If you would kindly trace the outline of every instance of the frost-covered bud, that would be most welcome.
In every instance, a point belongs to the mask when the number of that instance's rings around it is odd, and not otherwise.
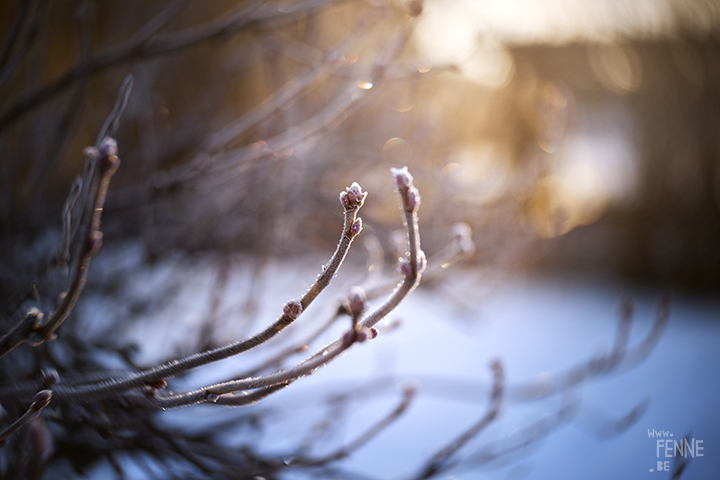
[[[219,394],[213,392],[207,391],[206,390],[204,396],[206,401],[213,403],[216,403],[220,396]]]
[[[358,287],[353,287],[350,291],[348,298],[348,305],[350,313],[353,317],[358,317],[362,314],[366,307],[367,298],[365,292],[362,288]]]
[[[398,268],[401,273],[406,276],[411,276],[413,272],[412,271],[412,266],[407,258],[403,258],[398,261],[400,262],[399,263]]]
[[[341,191],[340,194],[339,198],[342,205],[345,210],[350,210],[348,209],[352,208],[348,199],[348,196],[346,191]]]
[[[396,186],[400,189],[406,188],[412,185],[413,179],[412,175],[408,172],[407,165],[402,168],[391,168],[391,172],[394,178]]]
[[[452,235],[457,239],[467,238],[472,236],[472,229],[469,224],[462,222],[457,222],[452,227]]]
[[[291,300],[284,305],[283,309],[283,313],[293,319],[295,319],[299,317],[303,310],[300,302],[296,300]]]
[[[59,381],[59,376],[58,371],[52,368],[42,369],[41,376],[41,382],[44,387],[49,387],[55,384]]]
[[[419,207],[421,203],[421,197],[418,190],[414,187],[410,187],[407,196],[407,203],[410,210],[413,211]]]
[[[95,158],[94,156],[97,167],[102,171],[113,171],[119,164],[119,160],[117,156],[118,150],[116,141],[112,137],[107,137],[102,140],[98,149],[98,154]]]
[[[100,156],[100,153],[97,148],[96,148],[92,146],[88,146],[84,148],[83,153],[86,157],[89,157],[96,158]]]
[[[109,157],[116,156],[118,152],[117,141],[111,137],[105,137],[101,142],[98,149],[101,155]]]
[[[31,410],[36,412],[46,407],[50,403],[52,396],[52,390],[42,390],[36,393],[33,399],[33,402],[31,406]]]
[[[461,254],[467,256],[471,256],[475,251],[475,245],[472,239],[472,228],[466,223],[460,222],[453,225],[452,230],[453,235]]]
[[[360,186],[357,182],[353,182],[353,184],[349,187],[348,191],[348,199],[350,203],[358,203],[362,198],[363,194],[362,190]]]
[[[346,188],[343,192],[340,193],[340,200],[345,210],[349,210],[353,208],[359,208],[363,204],[365,199],[367,195],[367,192],[363,192],[361,186],[357,182],[353,182],[351,186]]]
[[[354,237],[359,234],[362,230],[363,227],[361,218],[357,218],[353,224],[351,226],[349,230],[349,235],[350,237]]]
[[[364,341],[373,339],[377,337],[379,333],[375,327],[367,328],[369,327],[361,327],[356,333],[356,341],[360,343],[364,342]]]

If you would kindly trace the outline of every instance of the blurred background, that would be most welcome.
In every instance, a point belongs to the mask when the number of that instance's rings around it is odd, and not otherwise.
[[[124,2],[4,2],[1,19],[6,45],[2,60],[2,194],[0,200],[3,239],[48,229],[58,217],[72,179],[81,172],[83,147],[93,144],[126,74],[134,74],[134,85],[117,135],[123,164],[109,195],[106,220],[122,236],[142,237],[152,255],[168,247],[190,250],[221,248],[273,255],[327,247],[334,239],[335,196],[349,181],[358,180],[377,199],[366,208],[366,221],[384,243],[397,218],[385,175],[390,166],[409,165],[423,193],[424,242],[431,252],[446,242],[448,226],[459,220],[473,225],[479,252],[472,261],[492,268],[576,270],[623,279],[716,291],[720,280],[720,170],[718,166],[718,3],[699,0],[648,2],[474,2],[279,2],[272,15],[250,2],[145,2],[129,10]],[[231,23],[242,8],[259,12],[253,21]],[[210,32],[190,32],[195,27],[225,21],[231,26]]]
[[[136,360],[142,365],[246,335],[258,313],[275,312],[285,297],[282,266],[311,280],[323,256],[334,248],[341,222],[337,194],[355,180],[370,194],[362,212],[365,242],[350,253],[349,264],[360,271],[384,258],[389,272],[397,255],[393,234],[401,225],[389,167],[408,166],[422,195],[420,222],[424,250],[432,257],[452,240],[454,223],[471,225],[476,253],[418,294],[438,295],[463,335],[485,333],[487,312],[508,320],[533,311],[551,323],[556,305],[570,306],[569,316],[611,311],[621,291],[638,292],[648,311],[653,293],[670,287],[685,300],[683,325],[704,325],[691,340],[678,333],[686,348],[699,338],[708,355],[716,337],[720,271],[720,2],[709,0],[574,1],[394,0],[167,1],[9,0],[0,3],[0,207],[0,308],[9,319],[30,299],[53,298],[58,278],[48,276],[61,234],[63,206],[74,179],[83,172],[83,148],[94,145],[129,73],[133,84],[116,132],[122,164],[111,185],[103,215],[104,243],[78,316],[102,315],[115,323],[101,327],[85,321],[81,335],[99,334],[105,343],[141,342],[148,331],[118,327],[120,319],[155,319],[190,307],[160,308],[200,291],[214,319],[228,305],[226,283],[243,290],[233,318],[252,318],[246,326],[194,325],[202,341],[169,340],[164,349],[140,349]],[[564,335],[550,326],[539,331],[535,346],[574,345],[563,358],[579,359],[597,334],[612,338],[612,320],[607,328]],[[506,339],[484,347],[520,359],[519,372],[537,371],[535,362]],[[521,294],[523,308],[508,314],[489,294],[502,278],[514,278],[499,297],[510,304]],[[715,354],[683,389],[697,389],[720,363]],[[519,468],[506,474],[519,479],[530,470]],[[703,393],[703,420],[712,412]],[[547,371],[569,363],[552,360]],[[509,323],[522,332],[529,325]],[[557,301],[548,305],[540,292]]]

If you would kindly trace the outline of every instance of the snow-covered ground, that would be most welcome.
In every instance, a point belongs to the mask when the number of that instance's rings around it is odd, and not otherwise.
[[[636,305],[630,344],[641,342],[652,326],[662,292],[577,279],[533,277],[494,278],[465,269],[432,288],[420,288],[389,317],[401,326],[353,348],[334,362],[251,408],[264,414],[262,431],[227,437],[228,443],[260,445],[263,451],[286,455],[295,451],[318,421],[336,419],[337,432],[316,442],[315,455],[329,452],[352,440],[395,407],[401,399],[399,386],[410,383],[418,387],[418,393],[407,412],[377,437],[338,464],[344,469],[378,478],[405,478],[416,472],[430,456],[484,415],[487,409],[491,375],[489,365],[496,358],[503,363],[509,396],[513,385],[552,380],[556,374],[611,350],[615,337],[619,298],[629,293]],[[674,295],[669,323],[657,347],[643,363],[627,371],[596,378],[572,390],[566,398],[574,407],[573,417],[527,448],[482,466],[472,462],[479,452],[511,446],[526,437],[528,425],[548,425],[564,399],[558,395],[533,402],[507,398],[498,419],[459,452],[466,461],[438,478],[451,479],[518,478],[670,478],[669,472],[658,472],[658,466],[665,468],[665,439],[680,441],[687,433],[701,448],[686,470],[686,478],[709,478],[720,471],[720,434],[718,430],[720,387],[717,377],[720,365],[720,300],[694,297]],[[214,276],[211,263],[190,265],[169,308],[175,313],[175,327],[162,336],[150,320],[137,321],[123,333],[132,339],[155,338],[140,353],[140,358],[150,362],[163,352],[178,350],[182,337],[198,332],[193,323],[202,317]],[[301,264],[275,265],[267,270],[255,321],[245,334],[258,330],[275,318],[286,300],[299,297],[316,274],[313,261]],[[331,287],[288,333],[273,341],[274,349],[291,343],[327,319],[348,287],[361,279],[362,273],[342,271]],[[245,329],[233,321],[243,304],[252,270],[249,262],[234,263],[215,338],[230,342]],[[221,379],[229,372],[240,372],[262,360],[263,354],[251,352],[211,368],[205,367],[176,383],[174,388],[196,386]],[[226,409],[203,405],[165,413],[165,420],[185,425],[220,420]],[[327,406],[328,394],[354,389],[373,384],[369,397],[360,388],[341,417]],[[145,280],[161,285],[178,276],[171,267],[160,267]],[[312,352],[347,327],[343,321],[308,351]],[[88,299],[85,313],[102,314],[103,302]],[[627,428],[622,428],[622,420],[632,412],[643,414]],[[287,478],[313,478],[312,474],[288,470]],[[657,439],[654,432],[670,436]]]

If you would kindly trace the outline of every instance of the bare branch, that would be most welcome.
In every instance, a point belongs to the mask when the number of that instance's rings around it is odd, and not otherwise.
[[[374,424],[374,425],[354,440],[345,446],[325,456],[313,458],[295,458],[292,463],[292,466],[317,466],[326,464],[346,457],[364,445],[375,437],[401,416],[410,405],[415,395],[416,391],[411,385],[404,389],[402,400],[394,410]]]
[[[148,37],[146,33],[151,32],[153,28],[142,28],[140,34],[121,44],[110,48],[82,63],[76,65],[54,80],[23,95],[8,106],[0,117],[0,132],[20,117],[66,89],[79,78],[95,75],[109,68],[133,61],[140,61],[179,51],[196,46],[208,41],[227,39],[238,32],[254,26],[260,27],[278,22],[289,22],[295,20],[304,13],[320,8],[338,0],[307,0],[294,3],[282,12],[270,5],[261,8],[263,1],[251,1],[249,6],[244,3],[219,17],[205,24],[170,33]],[[148,25],[155,26],[159,22],[154,18]],[[159,14],[164,19],[167,15],[166,11]]]
[[[10,435],[29,422],[39,416],[41,412],[50,402],[52,398],[52,392],[49,390],[40,390],[35,396],[32,403],[26,412],[17,420],[0,433],[0,448],[4,447],[7,443],[7,439]]]
[[[423,470],[417,478],[419,480],[430,478],[448,469],[457,464],[457,460],[453,461],[453,455],[465,445],[469,441],[475,437],[487,427],[498,415],[502,401],[504,389],[504,378],[502,366],[499,361],[494,361],[491,366],[494,378],[490,402],[487,413],[478,421],[446,446],[436,453],[425,466]]]
[[[191,369],[236,355],[253,348],[272,338],[292,323],[330,283],[340,267],[354,238],[359,232],[358,226],[361,222],[357,215],[364,202],[367,195],[356,182],[341,194],[345,215],[343,230],[337,247],[328,264],[324,266],[323,271],[299,301],[291,301],[286,304],[282,315],[271,325],[261,332],[245,340],[236,342],[219,348],[171,361],[163,365],[119,379],[114,379],[90,385],[68,386],[61,383],[53,389],[58,400],[86,400],[104,397],[127,390],[153,384],[157,381],[183,373]],[[274,382],[257,385],[258,388],[285,382],[288,378]],[[219,393],[227,393],[240,389],[230,389]]]
[[[412,177],[406,169],[392,169],[396,185],[400,198],[404,216],[404,222],[409,250],[408,257],[401,261],[401,271],[405,276],[403,281],[382,305],[362,319],[354,318],[352,329],[340,338],[329,344],[305,360],[292,367],[259,377],[239,379],[212,385],[186,393],[155,397],[153,403],[162,408],[173,408],[206,402],[210,399],[217,400],[217,396],[242,390],[248,390],[291,382],[301,377],[311,374],[318,368],[327,364],[346,350],[354,343],[363,339],[359,332],[372,332],[372,327],[396,307],[418,284],[425,266],[425,255],[420,249],[420,241],[417,223],[417,210],[420,204],[420,196],[412,181]],[[341,202],[346,208],[351,208],[356,202],[364,200],[365,194],[356,183],[340,195]],[[361,223],[357,222],[350,229],[361,229]]]

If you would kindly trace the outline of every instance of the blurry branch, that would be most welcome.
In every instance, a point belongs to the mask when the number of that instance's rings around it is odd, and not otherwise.
[[[43,409],[49,404],[52,398],[52,392],[49,390],[40,390],[35,396],[32,403],[26,412],[17,420],[0,433],[0,448],[4,447],[7,442],[7,438],[13,433],[32,420],[38,417]]]
[[[687,457],[687,453],[684,449],[688,448],[687,446],[692,435],[688,432],[683,438],[680,443],[682,451],[681,452],[675,451],[674,453],[673,466],[671,480],[678,480],[682,475],[693,457]]]
[[[416,391],[412,386],[407,386],[403,392],[403,398],[396,408],[390,413],[378,421],[370,428],[347,445],[325,456],[313,458],[311,457],[296,457],[293,461],[291,466],[302,466],[306,467],[317,466],[323,466],[328,463],[339,460],[346,457],[364,445],[375,437],[401,416],[407,409],[410,405],[415,395]]]
[[[498,415],[502,401],[504,386],[504,378],[502,366],[499,361],[494,361],[491,366],[494,378],[493,385],[488,412],[483,417],[450,443],[435,454],[426,465],[416,479],[421,480],[427,479],[451,468],[458,463],[458,459],[453,461],[452,456],[467,443],[484,430]]]
[[[508,438],[488,444],[469,456],[462,467],[467,468],[486,464],[529,447],[538,441],[546,437],[554,430],[566,423],[576,414],[579,400],[575,399],[569,392],[564,392],[562,399],[562,404],[558,410],[543,417],[539,420],[517,430],[513,434],[512,439]]]
[[[350,114],[373,96],[379,84],[384,80],[386,71],[391,62],[398,57],[408,41],[412,32],[412,24],[406,21],[400,31],[377,56],[372,65],[366,69],[360,78],[366,82],[366,87],[358,87],[358,78],[354,79],[331,101],[318,113],[272,137],[259,140],[249,145],[223,151],[207,159],[208,153],[201,154],[197,160],[181,167],[176,171],[163,174],[152,180],[151,185],[156,189],[168,188],[180,182],[187,182],[198,177],[204,182],[201,188],[213,188],[232,181],[245,173],[245,169],[250,162],[266,158],[279,157],[310,146],[327,132],[331,131]],[[272,97],[258,107],[257,113],[250,112],[227,131],[220,132],[219,136],[211,139],[210,147],[217,148],[230,142],[234,137],[235,131],[242,132],[256,125],[269,114],[276,110],[275,106],[291,100],[291,96],[301,93],[302,89],[294,86],[291,81],[286,84],[286,89],[279,99]],[[295,80],[303,88],[318,71],[310,70]],[[319,70],[336,68],[332,64],[337,61],[334,53],[323,58],[326,66]],[[352,37],[347,41],[354,41]]]
[[[132,74],[127,74],[124,79],[119,92],[118,97],[114,106],[102,127],[98,135],[96,142],[96,148],[100,146],[101,141],[107,136],[114,136],[118,128],[120,119],[128,102],[134,83],[134,79]]]
[[[2,57],[0,57],[0,87],[10,78],[24,58],[26,54],[30,51],[41,33],[41,24],[44,18],[50,2],[47,0],[28,0],[23,2],[10,34],[3,48]],[[14,52],[12,52],[14,46],[18,42],[22,42]],[[25,21],[29,14],[27,25]]]
[[[655,322],[648,333],[644,340],[634,347],[628,348],[627,344],[633,309],[629,299],[624,299],[622,303],[620,320],[613,349],[609,353],[590,360],[552,378],[511,389],[512,397],[518,400],[531,400],[546,397],[565,390],[582,383],[594,377],[629,369],[642,362],[656,346],[667,323],[670,309],[670,295],[666,294],[661,298]]]
[[[323,53],[320,59],[312,65],[309,69],[287,82],[269,97],[235,121],[225,126],[218,132],[210,136],[206,149],[209,153],[215,153],[248,130],[262,122],[275,112],[292,102],[313,84],[330,75],[344,64],[344,56],[357,46],[371,24],[369,15],[365,15],[349,35],[334,49]]]
[[[268,37],[260,40],[258,44],[268,50],[288,56],[299,63],[310,67],[314,65],[317,57],[325,55],[322,51],[288,37]],[[420,69],[407,62],[403,62],[387,66],[384,76],[385,80],[391,81],[431,76],[437,74],[459,72],[459,66],[452,64],[427,65],[427,68]],[[349,65],[345,64],[332,73],[338,77],[356,80],[362,77],[367,73],[362,65],[353,64]]]
[[[97,148],[92,147],[85,150],[90,162],[97,171],[97,175],[92,175],[88,199],[84,207],[85,230],[80,242],[76,260],[70,273],[68,286],[58,299],[58,303],[46,321],[42,321],[43,316],[38,312],[30,311],[23,320],[0,339],[0,357],[24,342],[29,342],[36,345],[54,338],[54,332],[71,313],[84,287],[90,262],[99,249],[102,242],[102,234],[100,230],[100,222],[105,199],[110,180],[120,163],[117,153],[117,146],[114,139],[106,137]]]
[[[217,18],[204,24],[186,28],[180,31],[163,34],[156,34],[157,30],[166,25],[178,12],[182,6],[173,4],[137,31],[134,36],[125,42],[110,48],[74,66],[53,80],[22,95],[8,106],[0,116],[0,133],[20,117],[63,91],[80,78],[95,75],[109,68],[133,61],[140,61],[184,50],[212,40],[228,40],[232,35],[249,28],[265,28],[294,21],[307,12],[319,9],[339,0],[304,0],[285,5],[282,9],[277,8],[277,3],[266,4],[261,0],[255,0],[241,4]]]

